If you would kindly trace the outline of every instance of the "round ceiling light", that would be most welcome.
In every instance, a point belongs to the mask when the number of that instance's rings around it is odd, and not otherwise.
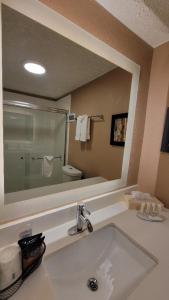
[[[24,64],[24,68],[29,72],[33,73],[34,74],[41,75],[45,73],[46,72],[45,68],[41,65],[36,63],[29,62]]]

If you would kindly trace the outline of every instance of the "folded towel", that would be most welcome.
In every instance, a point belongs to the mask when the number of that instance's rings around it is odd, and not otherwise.
[[[54,163],[54,157],[52,156],[44,156],[42,162],[42,176],[47,177],[51,177],[52,173],[53,173]]]
[[[81,126],[82,116],[78,116],[77,118],[76,127],[76,131],[75,140],[79,141],[80,139],[81,130]]]
[[[87,140],[90,140],[90,122],[91,120],[88,116],[87,125],[87,137],[86,135]]]
[[[88,115],[77,116],[76,132],[75,140],[79,140],[80,141],[85,142],[90,139],[90,117],[89,119]]]
[[[81,124],[80,137],[80,141],[85,142],[87,141],[88,131],[88,117],[87,115],[83,115],[81,120]]]

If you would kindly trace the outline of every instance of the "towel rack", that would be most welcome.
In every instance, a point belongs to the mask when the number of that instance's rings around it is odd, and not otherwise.
[[[32,160],[41,160],[44,158],[42,157],[31,157]],[[60,159],[61,162],[62,160],[62,156],[61,155],[59,156],[55,156],[54,159]],[[25,158],[22,156],[19,158],[23,160]]]
[[[104,115],[103,114],[100,114],[96,115],[92,115],[88,117],[93,121],[99,121],[97,122],[101,121],[104,121]],[[74,119],[77,120],[77,117]]]
[[[35,157],[30,158],[33,160],[42,160],[44,158],[42,157],[36,157],[38,158]],[[52,157],[55,159],[60,159],[62,162],[62,156],[61,155],[59,156]]]

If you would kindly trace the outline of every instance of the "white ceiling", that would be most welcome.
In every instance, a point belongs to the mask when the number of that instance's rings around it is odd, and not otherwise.
[[[3,85],[5,88],[24,92],[54,98],[56,99],[97,78],[115,68],[116,66],[84,48],[76,44],[53,31],[47,28],[19,13],[3,5],[2,18],[2,34],[3,56]],[[39,76],[29,73],[23,68],[23,64],[27,61],[31,61],[40,63],[46,68],[47,72],[44,76]]]
[[[95,0],[100,4],[107,10],[122,23],[152,47],[156,47],[168,41],[169,41],[169,0]]]

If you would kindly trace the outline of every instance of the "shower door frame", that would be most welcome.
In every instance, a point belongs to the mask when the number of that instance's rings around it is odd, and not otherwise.
[[[68,114],[69,111],[65,109],[57,108],[58,107],[47,106],[36,104],[29,103],[25,101],[8,100],[4,100],[3,103],[3,105],[14,106],[16,107],[29,109],[36,110],[44,111],[49,112],[55,113]],[[57,101],[56,102],[57,104]]]
[[[67,164],[66,163],[67,153],[66,154],[67,149],[68,137],[67,133],[68,131],[67,126],[68,128],[68,122],[67,122],[69,110],[64,109],[52,106],[48,106],[36,104],[26,102],[26,101],[7,100],[4,100],[3,102],[3,106],[11,106],[13,107],[25,109],[32,110],[47,112],[58,114],[64,114],[66,118],[65,122],[65,126],[64,143],[64,147],[63,160],[63,165]],[[28,188],[31,189],[31,188],[32,187]],[[5,165],[4,168],[5,170]],[[48,186],[47,184],[46,186]],[[26,190],[28,190],[27,188]],[[21,191],[20,189],[19,191]],[[56,102],[57,104],[57,101]]]

